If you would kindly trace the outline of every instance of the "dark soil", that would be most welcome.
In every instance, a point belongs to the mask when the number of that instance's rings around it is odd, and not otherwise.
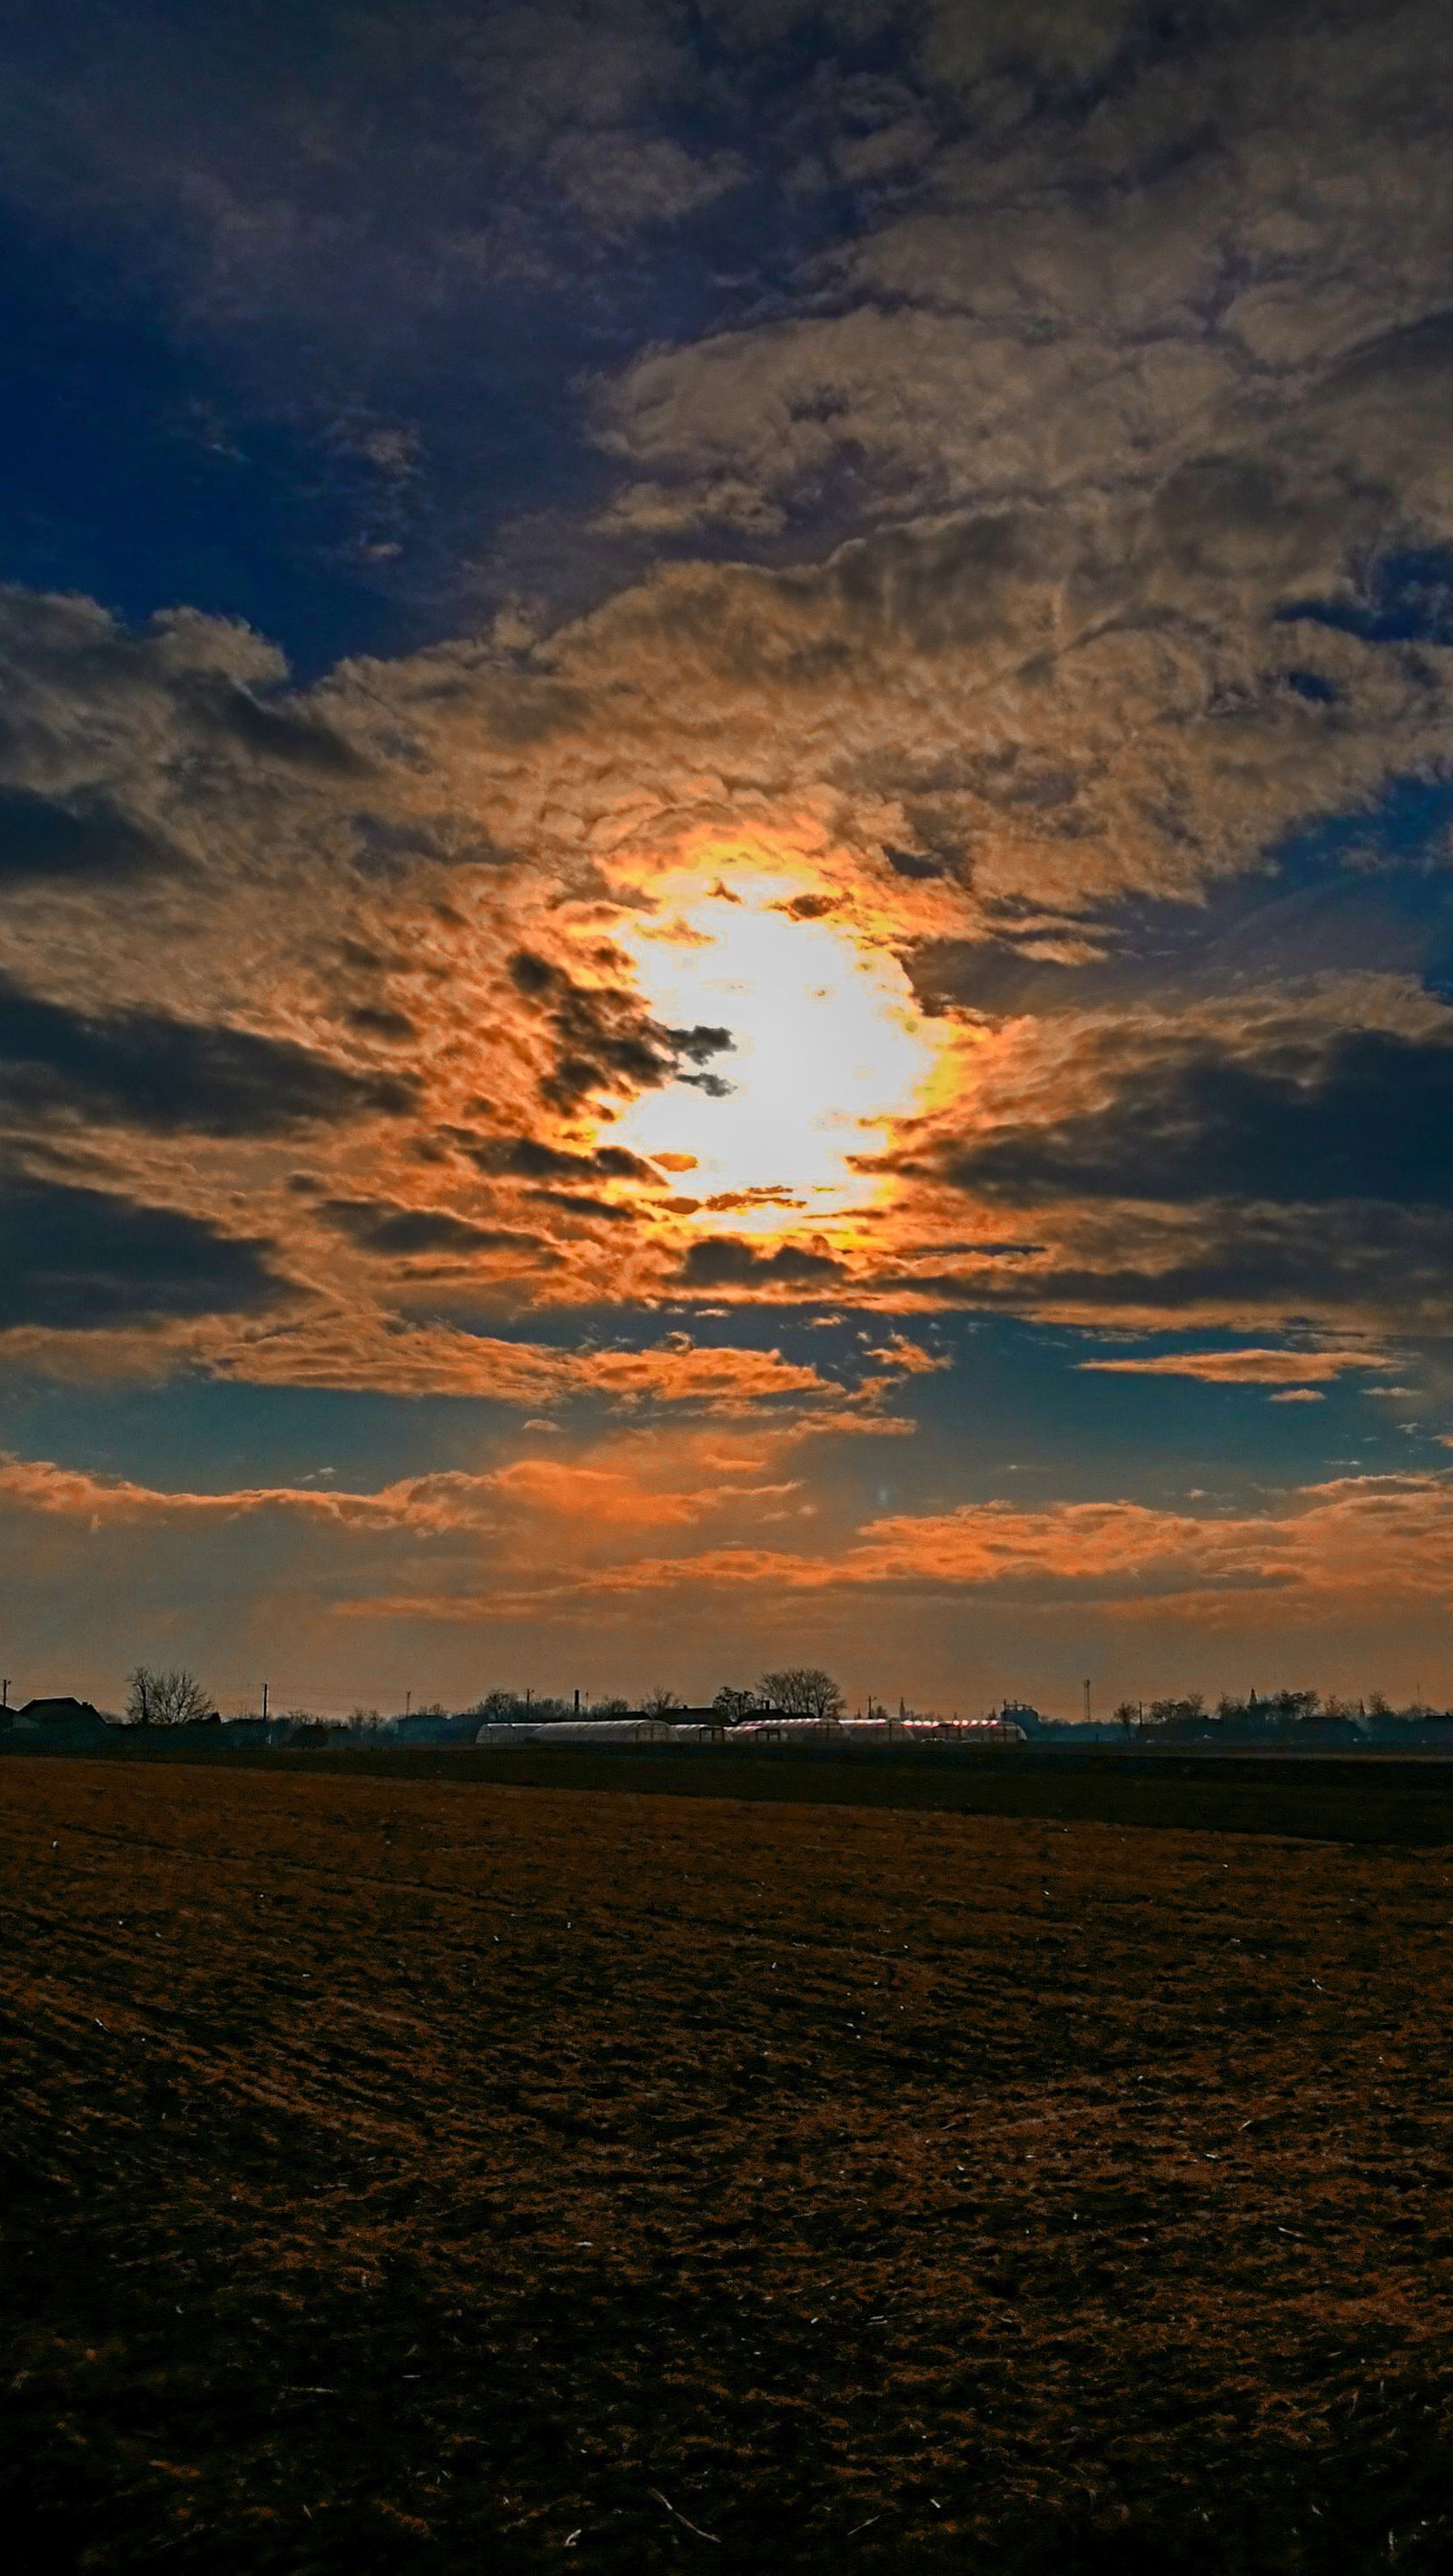
[[[0,1766],[6,2112],[0,2168],[8,2393],[1,2438],[11,2564],[106,2571],[356,2571],[953,2570],[972,2576],[1219,2576],[1445,2569],[1453,2559],[1453,1854],[767,1800],[643,1797],[338,1773],[11,1758]]]
[[[1356,1843],[1453,1844],[1453,1760],[1435,1755],[1309,1755],[1062,1751],[1042,1746],[961,1753],[934,1748],[842,1751],[769,1745],[750,1750],[678,1749],[435,1748],[231,1749],[224,1730],[117,1730],[105,1760],[218,1764],[399,1780],[411,1779],[740,1799],[858,1805],[1184,1828],[1195,1831],[1266,1832]]]

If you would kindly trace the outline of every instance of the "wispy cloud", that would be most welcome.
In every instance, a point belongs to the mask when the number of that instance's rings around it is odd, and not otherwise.
[[[1315,1386],[1351,1371],[1375,1371],[1396,1367],[1396,1361],[1363,1349],[1277,1349],[1252,1347],[1227,1351],[1175,1352],[1146,1357],[1089,1358],[1075,1364],[1082,1373],[1186,1378],[1208,1383],[1282,1387]]]

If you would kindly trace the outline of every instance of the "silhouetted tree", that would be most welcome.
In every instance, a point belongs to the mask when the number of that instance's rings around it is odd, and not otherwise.
[[[1191,1693],[1181,1697],[1156,1699],[1150,1703],[1147,1712],[1148,1723],[1157,1728],[1197,1722],[1205,1717],[1205,1700],[1201,1693]]]
[[[678,1695],[668,1689],[658,1686],[647,1695],[642,1704],[645,1713],[658,1718],[664,1718],[681,1709],[683,1704]]]
[[[839,1716],[844,1706],[844,1696],[838,1684],[822,1668],[795,1667],[764,1673],[758,1685],[758,1699],[784,1714],[823,1719]]]
[[[194,1674],[185,1668],[157,1670],[138,1665],[128,1677],[126,1712],[131,1722],[143,1726],[175,1725],[204,1718],[211,1714],[211,1703]]]
[[[1273,1715],[1281,1722],[1302,1723],[1317,1716],[1320,1705],[1319,1694],[1313,1690],[1299,1691],[1284,1689],[1273,1694],[1270,1704]]]
[[[491,1722],[561,1719],[574,1713],[569,1703],[558,1697],[535,1695],[532,1690],[522,1693],[496,1688],[476,1703],[470,1714]],[[417,1713],[423,1715],[447,1713],[438,1705],[419,1709]]]
[[[751,1713],[754,1706],[754,1695],[751,1691],[724,1685],[714,1696],[712,1707],[728,1725],[739,1723]]]

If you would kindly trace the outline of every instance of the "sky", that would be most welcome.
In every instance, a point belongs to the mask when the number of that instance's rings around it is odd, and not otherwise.
[[[132,1664],[189,1664],[223,1708],[469,1705],[491,1688],[701,1699],[785,1662],[824,1663],[848,1691],[949,1712],[1285,1686],[1453,1698],[1453,42],[1441,0],[531,0],[0,1],[0,1662],[12,1699],[67,1690],[117,1708]]]

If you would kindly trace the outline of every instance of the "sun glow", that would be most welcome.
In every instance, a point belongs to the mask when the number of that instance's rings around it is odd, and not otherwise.
[[[715,1026],[731,1030],[732,1048],[711,1058],[708,1070],[730,1086],[723,1097],[684,1081],[640,1097],[612,1130],[612,1139],[655,1161],[677,1179],[683,1215],[692,1201],[712,1222],[729,1213],[734,1231],[769,1234],[867,1207],[884,1194],[882,1177],[853,1168],[852,1159],[880,1152],[892,1120],[925,1104],[943,1055],[943,1039],[916,1009],[905,974],[892,955],[861,942],[832,918],[803,917],[789,908],[798,889],[769,880],[745,886],[693,895],[664,919],[626,933],[653,1016],[671,1027]]]

